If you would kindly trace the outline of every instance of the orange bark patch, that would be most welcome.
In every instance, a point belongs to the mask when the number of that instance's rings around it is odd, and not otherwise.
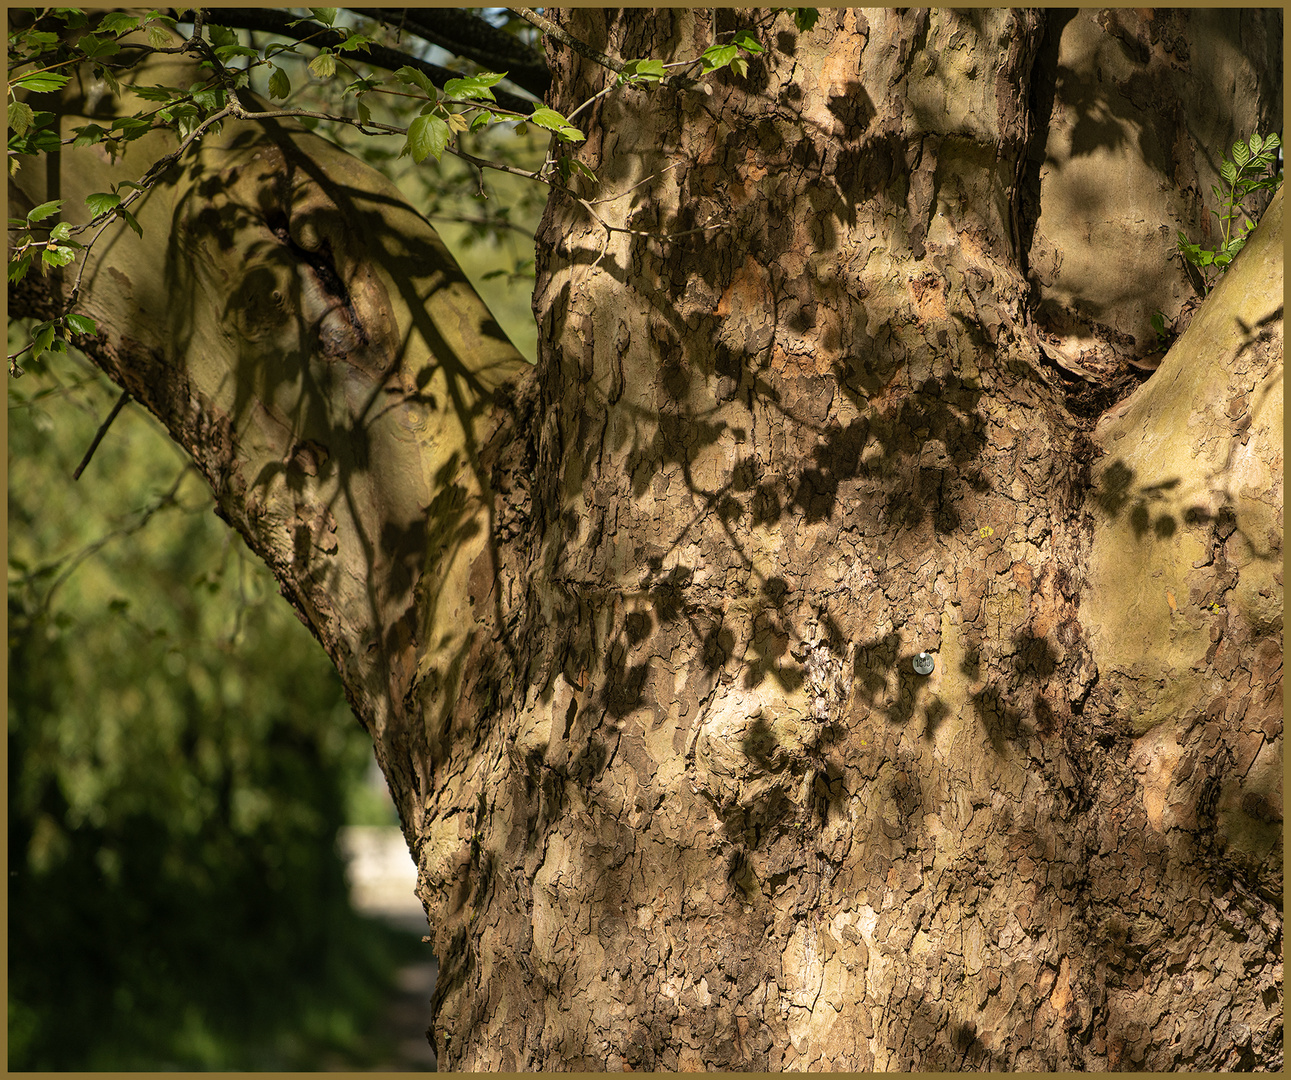
[[[944,279],[933,273],[925,273],[911,280],[909,284],[920,323],[931,320],[944,321],[948,319],[946,303]]]
[[[770,306],[770,292],[764,270],[750,254],[743,267],[737,270],[720,298],[714,314],[721,319],[727,317],[734,312],[749,312],[755,309],[766,311]]]

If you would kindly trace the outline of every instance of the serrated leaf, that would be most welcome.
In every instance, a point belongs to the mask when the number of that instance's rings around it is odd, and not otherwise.
[[[372,39],[364,35],[358,34],[350,34],[344,42],[338,47],[342,51],[360,51],[364,53],[369,53],[369,47],[372,43]]]
[[[738,49],[732,44],[711,46],[705,50],[701,56],[702,66],[702,73],[707,74],[725,67],[738,56]]]
[[[436,115],[418,116],[408,128],[407,147],[414,161],[420,163],[429,155],[439,161],[451,135],[448,123]]]
[[[356,100],[356,109],[360,122],[366,124],[371,121],[371,117],[370,110],[366,104],[361,100]]]
[[[488,125],[493,118],[491,113],[480,109],[475,115],[471,121],[469,130],[473,132],[478,130]]]
[[[735,46],[751,54],[760,54],[764,52],[764,48],[751,31],[745,30],[740,30],[735,35],[732,42]]]
[[[119,214],[140,238],[142,238],[143,232],[141,227],[131,212],[123,207],[119,209]]]
[[[122,34],[136,29],[140,24],[142,18],[129,15],[123,12],[109,12],[100,22],[96,28],[96,33],[103,33]]]
[[[819,17],[819,12],[815,9],[796,8],[798,9],[792,9],[796,29],[801,33],[809,32],[815,25]]]
[[[148,101],[157,102],[166,102],[185,95],[186,91],[179,88],[162,85],[130,86],[131,93]]]
[[[234,45],[238,43],[237,33],[233,30],[216,24],[208,24],[207,29],[212,45],[216,47]]]
[[[447,116],[447,121],[450,128],[454,132],[459,132],[468,130],[469,125],[464,116],[459,113],[451,112]]]
[[[11,83],[11,88],[21,88],[34,93],[40,93],[56,91],[64,87],[69,80],[69,76],[48,72],[36,72],[19,78]]]
[[[627,81],[659,81],[664,77],[665,71],[662,61],[649,59],[637,59],[626,62],[622,75]]]
[[[329,27],[334,25],[338,9],[332,8],[310,8],[311,13],[320,21]]]
[[[291,92],[290,80],[284,70],[276,65],[272,65],[272,70],[268,83],[268,90],[271,98],[285,99]]]
[[[57,242],[68,241],[70,236],[71,223],[63,221],[56,224],[49,234],[49,240]]]
[[[91,334],[96,332],[97,325],[94,319],[88,316],[72,313],[65,316],[65,320],[68,326],[73,332],[81,334]]]
[[[113,55],[120,51],[120,45],[112,38],[101,38],[93,34],[88,34],[79,39],[76,46],[88,57],[94,59]]]
[[[34,359],[38,358],[41,354],[48,350],[55,337],[55,327],[51,324],[43,324],[33,335],[32,355]]]
[[[86,197],[85,201],[93,218],[120,205],[121,199],[119,195],[111,193],[93,193]]]
[[[330,78],[335,72],[335,57],[330,53],[321,53],[308,63],[308,70],[316,77],[322,79]]]
[[[495,99],[490,88],[505,78],[505,73],[487,73],[482,75],[448,80],[444,85],[443,92],[446,97],[462,100],[482,99],[491,101]]]
[[[28,31],[14,37],[13,42],[15,46],[34,50],[38,50],[58,43],[58,37],[55,33],[36,31]]]
[[[33,110],[25,102],[11,101],[8,106],[8,126],[17,135],[23,135],[30,129],[33,117]]]
[[[59,246],[47,248],[42,252],[42,261],[50,266],[59,267],[65,266],[75,259],[75,251],[67,247]]]
[[[109,133],[97,124],[92,123],[73,129],[77,134],[72,143],[73,147],[82,147],[98,144]]]
[[[580,142],[585,141],[585,135],[578,129],[571,125],[567,125],[559,129],[555,132],[561,140],[565,142]]]
[[[8,276],[8,282],[13,283],[23,280],[31,266],[32,258],[32,252],[27,252],[16,260],[12,261],[9,265]]]
[[[560,113],[547,107],[539,106],[527,117],[528,121],[542,128],[553,131],[558,131],[562,128],[570,126],[568,120]]]
[[[408,66],[403,66],[396,70],[394,74],[396,79],[402,83],[419,87],[433,100],[438,99],[438,90],[424,72]]]
[[[170,42],[170,36],[165,27],[158,24],[151,24],[147,29],[147,36],[149,44],[153,47],[158,49],[166,47]]]
[[[59,212],[64,200],[59,199],[47,202],[38,205],[28,212],[25,219],[30,223],[36,223]]]
[[[730,66],[735,73],[742,78],[747,76],[747,61],[741,57],[737,57],[731,61]]]
[[[214,51],[217,58],[223,62],[233,57],[244,56],[258,58],[260,54],[258,50],[251,48],[235,44],[218,47]]]

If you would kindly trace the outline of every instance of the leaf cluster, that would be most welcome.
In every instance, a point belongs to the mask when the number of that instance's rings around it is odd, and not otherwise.
[[[1276,168],[1281,141],[1276,133],[1263,137],[1256,132],[1247,142],[1238,141],[1232,147],[1231,156],[1223,160],[1220,171],[1221,185],[1212,185],[1212,191],[1221,208],[1215,214],[1221,225],[1220,246],[1214,250],[1191,243],[1182,231],[1177,232],[1177,253],[1200,273],[1204,293],[1209,293],[1218,279],[1245,245],[1256,224],[1242,204],[1255,192],[1275,189],[1281,184],[1281,172]]]

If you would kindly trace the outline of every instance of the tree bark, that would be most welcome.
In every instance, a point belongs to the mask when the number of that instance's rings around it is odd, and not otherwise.
[[[1281,1067],[1281,198],[1148,382],[1129,364],[1150,351],[1152,311],[1186,322],[1185,287],[1168,257],[1177,227],[1194,234],[1220,158],[1235,138],[1280,129],[1280,12],[824,11],[810,33],[766,11],[577,11],[563,17],[569,32],[612,58],[689,59],[736,26],[753,28],[769,49],[702,88],[621,88],[593,106],[581,158],[600,177],[594,211],[556,191],[538,236],[539,367],[528,376],[425,225],[377,178],[316,138],[285,126],[234,124],[149,200],[144,245],[121,239],[87,273],[87,309],[105,329],[89,352],[195,454],[229,519],[267,561],[340,668],[399,804],[440,958],[433,1036],[444,1069],[1273,1069]],[[614,76],[554,47],[552,106],[568,113]],[[29,186],[30,200],[103,190],[104,163],[65,153],[56,196]],[[17,296],[33,310],[58,298],[35,283]]]

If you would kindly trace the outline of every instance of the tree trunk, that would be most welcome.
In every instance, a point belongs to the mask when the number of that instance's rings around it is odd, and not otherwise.
[[[342,672],[357,713],[373,734],[415,854],[440,964],[433,1031],[442,1067],[456,1069],[1275,1069],[1281,1067],[1281,200],[1148,381],[1131,365],[1153,350],[1152,312],[1188,322],[1187,287],[1169,257],[1176,228],[1197,236],[1219,160],[1235,138],[1280,129],[1280,12],[823,11],[811,32],[763,11],[577,11],[564,18],[570,32],[611,57],[694,58],[721,32],[751,26],[768,52],[698,88],[622,88],[598,100],[580,157],[600,178],[592,209],[557,191],[538,235],[539,367],[526,376],[427,228],[379,180],[311,135],[272,125],[234,125],[150,200],[143,244],[119,240],[89,273],[87,310],[107,329],[89,351],[195,454],[230,520],[269,563]],[[553,107],[568,113],[614,76],[553,44]],[[105,189],[103,168],[65,155],[62,198]],[[17,298],[32,307],[54,302],[32,286]]]

